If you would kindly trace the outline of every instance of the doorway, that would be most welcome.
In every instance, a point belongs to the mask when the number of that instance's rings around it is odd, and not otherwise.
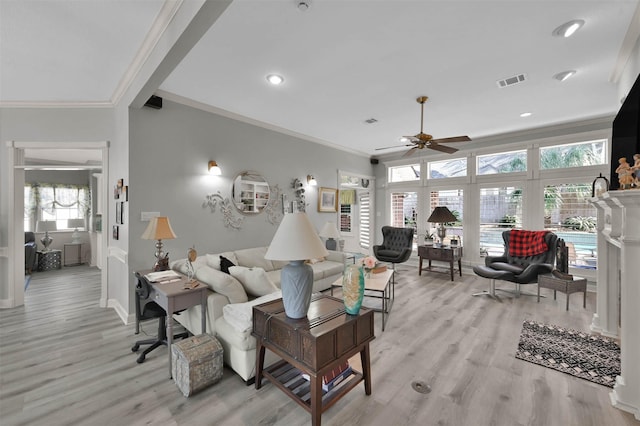
[[[8,268],[9,285],[8,290],[9,308],[24,305],[25,262],[24,247],[24,198],[25,174],[30,170],[48,171],[65,170],[85,170],[93,175],[93,171],[100,170],[99,176],[94,183],[95,192],[94,197],[98,205],[108,206],[106,199],[109,190],[104,186],[109,179],[103,178],[108,170],[108,150],[109,144],[106,140],[99,142],[10,142],[9,167],[14,170],[10,175],[11,181],[8,186],[10,190],[9,199],[13,201],[13,207],[9,209],[9,230],[8,241],[10,249]],[[101,307],[107,307],[108,289],[108,280],[106,264],[107,244],[108,238],[101,238],[96,248],[98,258],[95,263],[102,266],[101,271],[101,293],[99,303]]]

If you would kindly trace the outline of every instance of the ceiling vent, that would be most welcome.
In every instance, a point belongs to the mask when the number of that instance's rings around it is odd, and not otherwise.
[[[502,88],[510,86],[524,82],[526,78],[525,74],[519,74],[514,76],[503,79],[496,82],[498,86],[498,87]]]
[[[376,123],[378,120],[374,118],[370,118],[365,120],[365,123],[370,124]]]

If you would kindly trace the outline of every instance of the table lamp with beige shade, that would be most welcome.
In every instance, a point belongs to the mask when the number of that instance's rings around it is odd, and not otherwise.
[[[168,270],[168,252],[166,255],[162,249],[163,245],[161,240],[171,239],[175,239],[176,236],[170,224],[168,217],[159,216],[151,218],[150,222],[141,237],[142,239],[153,240],[157,240],[155,245],[156,249],[155,253],[156,261],[153,267],[154,271]]]

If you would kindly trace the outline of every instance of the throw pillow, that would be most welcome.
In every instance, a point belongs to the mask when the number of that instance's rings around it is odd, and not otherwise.
[[[246,293],[241,283],[235,278],[228,274],[207,266],[203,266],[196,271],[195,278],[202,283],[207,285],[213,291],[222,295],[226,296],[230,303],[240,303],[247,302],[248,298]]]
[[[227,252],[218,253],[212,254],[205,254],[204,256],[207,265],[217,270],[221,270],[220,265],[220,256],[223,256],[230,260],[233,263],[237,265],[238,263],[234,252],[232,250]]]
[[[229,268],[231,276],[237,279],[241,282],[246,292],[251,295],[258,297],[272,293],[280,289],[271,281],[263,268],[255,267],[257,268],[250,268],[239,266],[234,266]]]
[[[230,273],[229,269],[230,267],[234,267],[235,265],[232,261],[225,257],[221,255],[220,256],[220,270],[228,274]]]

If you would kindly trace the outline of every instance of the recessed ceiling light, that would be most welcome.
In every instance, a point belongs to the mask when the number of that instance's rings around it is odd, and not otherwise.
[[[533,114],[530,112],[524,112],[520,114],[520,117],[524,118],[529,117]]]
[[[583,26],[585,22],[584,20],[572,20],[556,28],[552,33],[555,36],[563,37],[567,38],[574,34],[577,30]]]
[[[273,85],[279,85],[283,83],[284,82],[284,78],[282,76],[275,74],[271,74],[266,76],[267,81]]]
[[[553,78],[561,82],[565,81],[566,80],[576,74],[576,71],[574,70],[570,70],[562,72],[561,72],[553,76]]]

